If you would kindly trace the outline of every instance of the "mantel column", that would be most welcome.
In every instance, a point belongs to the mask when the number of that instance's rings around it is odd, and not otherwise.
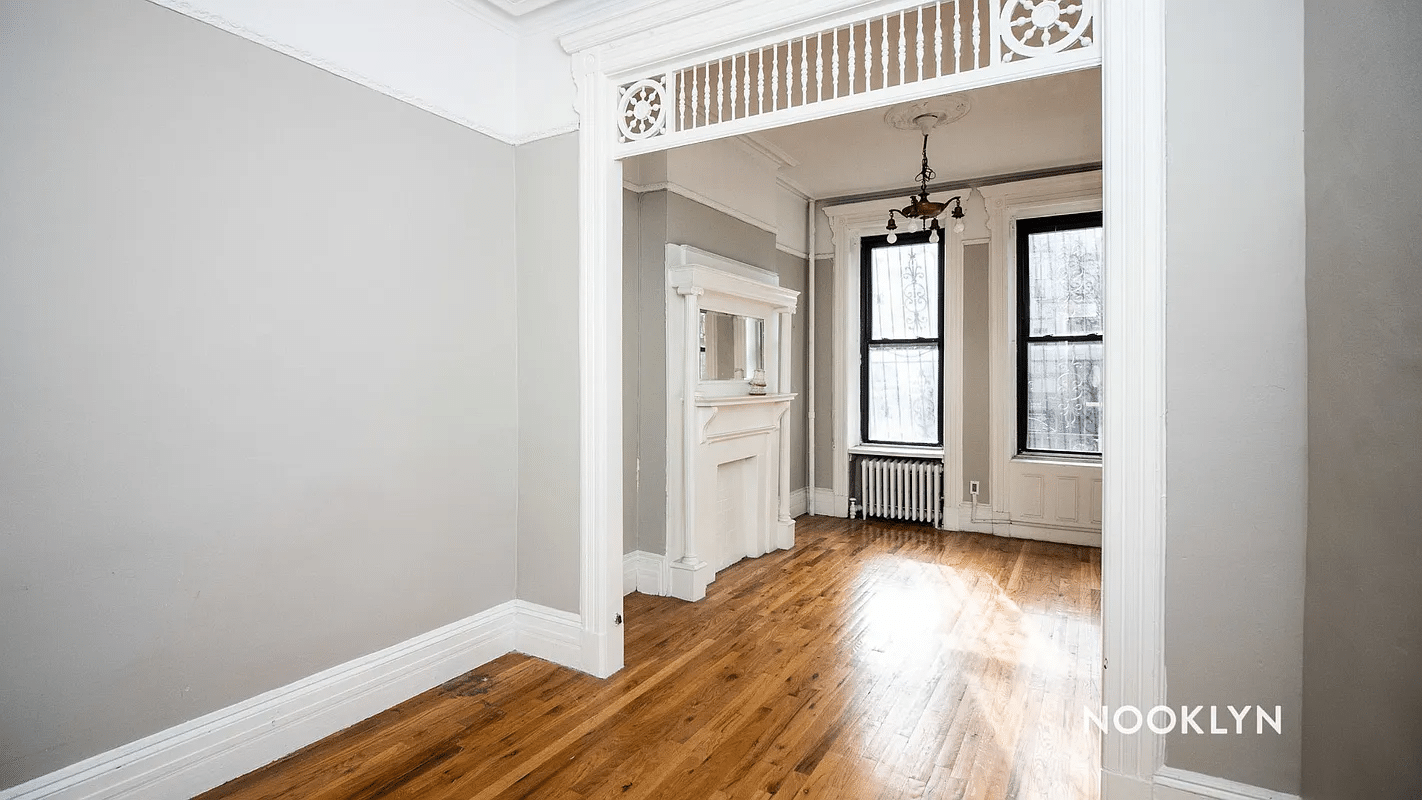
[[[790,440],[783,415],[778,429],[779,445],[779,464],[778,521],[775,544],[780,549],[793,548],[795,523],[790,514]],[[776,393],[787,394],[792,391],[792,348],[791,337],[793,309],[786,307],[777,308],[779,349],[776,383]]]
[[[694,287],[677,287],[676,292],[684,299],[684,340],[682,394],[682,452],[681,457],[682,493],[681,498],[682,556],[671,564],[671,595],[684,600],[692,601],[701,600],[712,577],[710,565],[698,557],[696,549],[696,515],[695,462],[697,454],[697,421],[696,391],[700,376],[695,371],[699,353],[700,297],[704,290]]]

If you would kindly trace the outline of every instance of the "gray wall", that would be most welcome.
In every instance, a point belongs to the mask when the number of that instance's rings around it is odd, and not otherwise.
[[[963,414],[963,497],[970,499],[969,482],[975,480],[980,482],[979,504],[991,501],[990,451],[990,406],[989,307],[990,289],[989,244],[966,245],[963,249]]]
[[[1308,210],[1307,269],[1309,376],[1309,511],[1304,660],[1303,790],[1309,800],[1422,798],[1422,582],[1416,573],[1422,562],[1422,426],[1422,194],[1422,69],[1416,56],[1416,34],[1422,31],[1422,6],[1409,0],[1340,6],[1311,0],[1306,5],[1305,52]]]
[[[0,3],[0,375],[0,786],[9,786],[494,606],[514,594],[516,395],[498,388],[516,375],[514,243],[507,224],[515,187],[512,148],[237,37],[140,0]]]
[[[549,196],[576,197],[578,190],[578,135],[570,133],[518,146],[516,157],[518,372],[518,544],[517,597],[574,614],[579,611],[579,512],[580,396],[578,268],[577,206],[561,212],[556,224],[562,235],[550,235],[546,203]],[[497,391],[501,382],[493,375],[488,387]]]
[[[1299,791],[1307,425],[1304,278],[1302,5],[1288,0],[1186,2],[1174,0],[1167,7],[1168,224],[1167,253],[1167,405],[1166,680],[1169,705],[1282,705],[1283,735],[1173,735],[1167,740],[1167,765],[1286,792]],[[1269,29],[1270,46],[1259,48],[1256,31]]]
[[[632,369],[634,354],[640,358],[638,343],[642,323],[641,296],[641,205],[635,192],[623,190],[623,233],[622,338],[624,349],[624,364],[622,380],[623,448],[623,553],[637,550],[637,533],[639,525],[639,499],[637,488],[640,465],[638,459],[641,411],[639,395],[642,378],[640,369]]]
[[[624,227],[634,217],[639,220],[637,261],[623,264],[624,284],[635,281],[636,302],[624,302],[624,331],[629,333],[623,344],[624,386],[632,381],[636,390],[624,393],[624,419],[631,418],[635,424],[625,424],[624,461],[633,465],[634,483],[624,486],[624,495],[632,494],[635,514],[625,517],[624,528],[632,527],[628,552],[638,549],[656,553],[665,553],[666,487],[666,370],[665,255],[667,216],[667,191],[640,194],[624,192]],[[629,544],[625,533],[624,548]]]
[[[815,303],[816,307],[815,376],[815,406],[816,420],[813,445],[815,449],[815,488],[833,489],[834,462],[833,445],[837,434],[834,430],[833,406],[834,402],[833,322],[834,318],[834,259],[830,257],[816,258],[815,282],[816,286]],[[817,513],[823,515],[830,513],[828,509],[816,508]]]
[[[684,197],[662,190],[639,194],[624,190],[624,287],[623,353],[624,425],[624,553],[636,550],[665,553],[666,483],[666,419],[665,244],[685,244],[766,269],[779,271],[782,286],[804,291],[804,260],[789,258],[775,248],[775,235]],[[804,414],[793,409],[786,423],[792,446],[792,490],[803,486],[804,468],[802,458],[805,429]],[[797,356],[804,352],[803,305],[792,321],[792,350]],[[798,364],[796,373],[803,384],[803,375]]]
[[[717,210],[676,194],[664,192],[667,204],[666,242],[688,245],[728,258],[771,270],[776,268],[778,253],[775,247],[775,235]]]

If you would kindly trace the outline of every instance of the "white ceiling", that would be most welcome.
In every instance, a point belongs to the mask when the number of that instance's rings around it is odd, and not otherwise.
[[[560,2],[571,4],[573,0],[488,0],[489,3],[510,14],[517,17],[554,4]]]
[[[994,86],[967,92],[972,105],[968,114],[956,122],[934,129],[929,142],[930,163],[937,174],[935,182],[971,181],[982,177],[1101,161],[1101,100],[1099,68]],[[782,167],[781,174],[817,199],[912,186],[920,165],[922,139],[919,132],[899,130],[884,122],[885,107],[766,131],[757,136],[798,161],[798,165]]]
[[[624,20],[655,16],[655,9],[667,0],[449,0],[447,1],[500,26],[509,33],[526,37],[553,38],[618,19]]]

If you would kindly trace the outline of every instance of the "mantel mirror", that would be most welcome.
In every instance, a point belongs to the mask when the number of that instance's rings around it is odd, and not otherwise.
[[[764,321],[760,318],[703,310],[700,316],[700,377],[702,381],[749,380],[757,369],[764,369],[762,354],[764,343]]]

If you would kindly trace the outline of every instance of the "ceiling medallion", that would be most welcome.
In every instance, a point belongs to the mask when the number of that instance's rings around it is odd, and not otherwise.
[[[970,111],[971,104],[966,94],[953,94],[900,104],[892,107],[885,113],[884,121],[897,129],[921,131],[920,117],[931,115],[934,119],[933,127],[943,126],[958,121]]]

